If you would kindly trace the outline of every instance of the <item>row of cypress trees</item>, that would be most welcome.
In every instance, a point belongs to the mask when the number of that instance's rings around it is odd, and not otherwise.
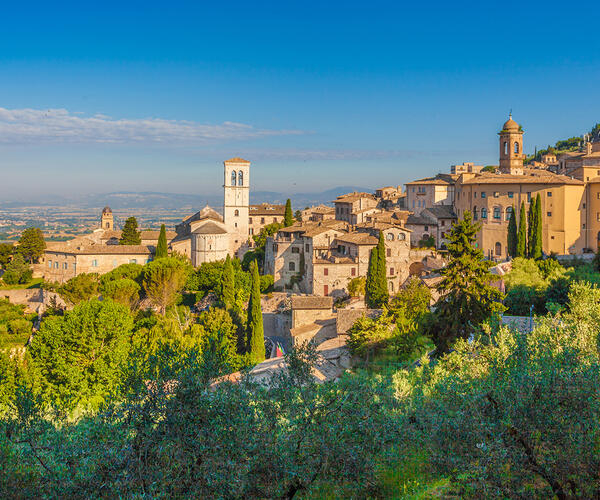
[[[542,215],[541,198],[539,194],[531,201],[526,217],[525,205],[523,201],[521,204],[519,218],[519,223],[517,228],[516,214],[513,206],[508,228],[508,234],[507,239],[508,253],[510,257],[525,257],[537,259],[542,258]]]

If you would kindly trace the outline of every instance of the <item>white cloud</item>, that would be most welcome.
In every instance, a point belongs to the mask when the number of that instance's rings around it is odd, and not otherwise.
[[[38,110],[34,109],[8,109],[0,107],[0,142],[5,143],[61,142],[76,143],[163,143],[167,144],[175,142],[194,143],[198,144],[223,140],[238,140],[283,135],[297,135],[305,132],[293,130],[278,130],[258,129],[248,124],[229,122],[214,125],[182,120],[169,120],[157,118],[133,119],[115,119],[102,114],[87,116],[77,112],[71,112],[65,109]]]

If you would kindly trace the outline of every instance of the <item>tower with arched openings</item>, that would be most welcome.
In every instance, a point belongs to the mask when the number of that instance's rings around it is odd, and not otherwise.
[[[500,148],[499,165],[501,173],[523,175],[523,161],[525,157],[523,150],[523,132],[518,123],[512,120],[512,113],[504,124],[502,129],[499,133],[499,143]]]
[[[232,158],[224,162],[224,222],[229,234],[231,254],[241,257],[246,249],[249,231],[249,197],[250,175],[250,162],[241,158]]]

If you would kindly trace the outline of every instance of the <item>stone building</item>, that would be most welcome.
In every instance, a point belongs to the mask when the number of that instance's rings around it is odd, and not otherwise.
[[[275,286],[279,288],[295,288],[302,292],[320,296],[335,296],[345,294],[348,283],[353,278],[366,276],[368,267],[370,252],[378,244],[379,232],[383,233],[386,251],[388,289],[393,293],[397,291],[410,274],[420,274],[426,265],[422,263],[428,258],[435,256],[435,252],[411,250],[411,230],[403,226],[402,219],[397,219],[395,223],[375,221],[356,225],[352,225],[344,221],[334,220],[319,222],[301,222],[280,230],[275,236],[268,238],[265,250],[265,273],[273,274]]]
[[[439,174],[434,177],[426,178],[406,183],[406,208],[418,216],[423,209],[439,205],[443,205],[452,206],[454,202],[454,195],[455,183],[458,176],[450,174]]]
[[[344,221],[353,224],[363,223],[367,215],[376,211],[378,207],[379,202],[376,196],[370,193],[359,192],[355,192],[340,196],[334,201],[335,209],[335,220]]]
[[[419,215],[411,214],[406,221],[406,227],[412,231],[411,240],[413,246],[417,246],[423,240],[434,237],[435,247],[439,249],[445,249],[447,241],[446,236],[450,230],[452,225],[457,219],[453,206],[443,205],[438,205],[422,210]]]
[[[334,207],[328,206],[322,204],[322,205],[315,206],[307,208],[301,211],[301,221],[306,222],[310,221],[315,222],[335,219],[336,215],[336,211]]]
[[[260,233],[260,231],[264,226],[275,223],[283,223],[285,212],[285,205],[280,205],[265,203],[257,205],[250,205],[249,210],[249,236],[252,237],[252,236]]]
[[[473,173],[477,173],[481,172],[484,167],[480,165],[476,165],[471,162],[464,162],[460,165],[451,165],[451,174]]]

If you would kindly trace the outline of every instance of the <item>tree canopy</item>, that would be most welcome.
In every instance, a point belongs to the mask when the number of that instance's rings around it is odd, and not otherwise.
[[[141,243],[140,231],[138,231],[138,226],[137,219],[132,216],[127,219],[124,225],[119,243],[119,244],[124,245],[140,245]]]
[[[287,227],[291,226],[294,222],[293,211],[292,212],[291,200],[288,198],[286,202],[285,208],[284,219],[284,226]]]
[[[482,251],[475,246],[477,232],[481,229],[480,223],[473,223],[471,212],[466,211],[463,218],[453,225],[451,231],[447,234],[449,258],[449,264],[440,270],[442,278],[437,288],[441,296],[436,304],[435,321],[431,333],[439,353],[448,351],[456,339],[469,337],[481,323],[492,315],[502,310],[501,300],[503,296],[499,289],[490,284],[497,279],[489,271],[492,262],[484,260]]]
[[[44,252],[46,245],[42,231],[38,228],[32,227],[24,230],[20,238],[16,251],[23,256],[26,261],[31,264],[37,263]]]

